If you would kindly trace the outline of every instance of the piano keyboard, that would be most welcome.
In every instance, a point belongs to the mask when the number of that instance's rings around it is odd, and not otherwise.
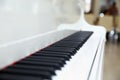
[[[82,46],[88,39],[92,34],[94,32],[88,31],[80,31],[78,32],[77,32],[57,42],[43,49],[36,52],[30,56],[26,57],[26,58],[19,61],[12,65],[11,65],[4,69],[0,71],[0,80],[51,80],[52,78],[52,76],[57,76],[55,71],[57,70],[61,70],[61,69],[66,63],[66,61],[70,61],[72,56],[74,56],[75,55],[77,50],[79,50]]]

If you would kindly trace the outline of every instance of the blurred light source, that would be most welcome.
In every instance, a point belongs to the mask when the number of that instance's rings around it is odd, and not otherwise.
[[[104,17],[104,13],[100,13],[99,17],[100,15],[100,17]]]

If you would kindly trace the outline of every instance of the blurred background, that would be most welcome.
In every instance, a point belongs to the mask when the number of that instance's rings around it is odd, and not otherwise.
[[[106,37],[107,39],[105,51],[104,62],[103,79],[104,80],[120,80],[120,49],[119,51],[120,47],[120,42],[119,44],[120,38],[120,0],[86,0],[86,8],[85,6],[86,12],[85,17],[88,23],[96,25],[101,25],[105,27],[107,31]]]
[[[86,16],[85,14],[86,19],[88,22],[88,23],[97,25],[101,25],[105,27],[107,31],[107,39],[114,40],[119,40],[119,35],[120,29],[119,25],[120,27],[120,0],[86,0]]]

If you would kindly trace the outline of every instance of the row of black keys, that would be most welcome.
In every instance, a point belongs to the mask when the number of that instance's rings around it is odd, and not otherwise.
[[[75,54],[77,50],[79,50],[82,46],[87,40],[91,35],[94,32],[83,31],[79,31],[53,44],[48,47],[45,48],[39,51],[24,59],[23,59],[15,64],[10,66],[5,69],[0,71],[0,80],[51,80],[51,78],[53,75],[57,75],[55,73],[55,70],[60,70],[62,66],[63,67],[66,63],[66,61],[71,59],[71,56]]]

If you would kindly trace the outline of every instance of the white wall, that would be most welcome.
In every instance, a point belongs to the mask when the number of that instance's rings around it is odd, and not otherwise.
[[[56,25],[55,21],[54,12],[52,4],[52,1],[48,0],[0,0],[0,44],[2,44],[4,43],[13,41],[27,37],[29,37],[40,33],[47,32],[47,31],[55,29],[56,28],[55,24]]]

